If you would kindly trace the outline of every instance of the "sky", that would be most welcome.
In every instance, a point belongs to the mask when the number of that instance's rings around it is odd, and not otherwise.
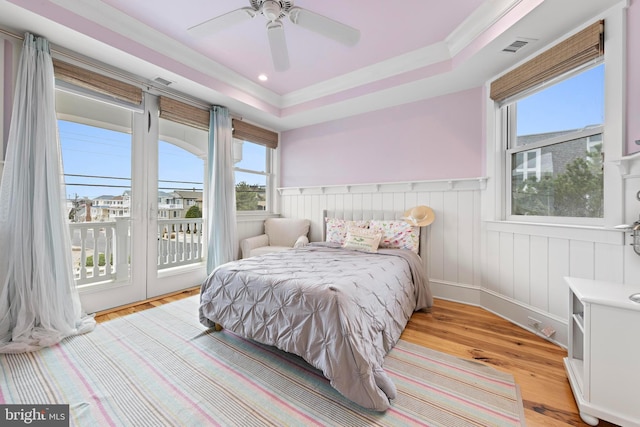
[[[59,120],[58,124],[61,144],[66,186],[66,195],[68,199],[81,198],[94,198],[105,195],[120,195],[131,187],[131,134],[113,131],[67,121]],[[204,161],[188,151],[167,142],[159,141],[158,177],[160,190],[170,192],[172,188],[202,191],[204,179]],[[244,143],[243,148],[243,160],[235,165],[245,169],[264,170],[264,165],[256,161],[264,158],[264,148],[258,145]],[[238,173],[237,180],[264,185],[265,179],[260,176],[256,177],[252,174]]]
[[[520,100],[517,104],[518,123],[517,128],[517,136],[564,130],[580,129],[590,125],[604,124],[604,64],[600,64],[575,76]]]

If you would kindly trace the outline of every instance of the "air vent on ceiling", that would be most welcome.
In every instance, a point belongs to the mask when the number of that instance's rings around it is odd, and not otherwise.
[[[518,38],[509,45],[502,50],[503,52],[514,53],[528,44],[533,40],[521,38]]]
[[[165,86],[168,86],[174,82],[165,79],[161,77],[157,77],[152,80],[155,82]]]

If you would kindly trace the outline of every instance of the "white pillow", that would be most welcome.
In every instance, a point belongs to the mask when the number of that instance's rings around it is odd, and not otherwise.
[[[344,248],[357,250],[367,252],[376,252],[382,235],[371,230],[353,226],[349,226],[347,230],[345,241],[343,245]]]

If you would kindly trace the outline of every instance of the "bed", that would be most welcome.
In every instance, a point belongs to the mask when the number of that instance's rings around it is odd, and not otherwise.
[[[221,327],[247,338],[296,354],[321,371],[335,389],[344,396],[367,409],[385,411],[396,396],[396,388],[383,369],[384,357],[395,345],[413,312],[419,310],[428,310],[432,304],[432,297],[423,263],[416,249],[380,248],[374,253],[342,248],[343,242],[331,241],[323,231],[323,241],[297,248],[227,263],[214,270],[201,286],[199,314],[201,323],[209,327]],[[390,212],[359,213],[360,218],[351,219],[343,213],[325,211],[324,225],[334,220],[344,222],[354,234],[361,233],[353,228],[353,221],[365,222],[399,216]]]

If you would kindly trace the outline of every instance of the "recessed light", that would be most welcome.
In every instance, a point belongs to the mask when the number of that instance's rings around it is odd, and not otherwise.
[[[267,81],[268,79],[268,77],[264,74],[260,74],[258,77],[259,80],[262,81]]]

